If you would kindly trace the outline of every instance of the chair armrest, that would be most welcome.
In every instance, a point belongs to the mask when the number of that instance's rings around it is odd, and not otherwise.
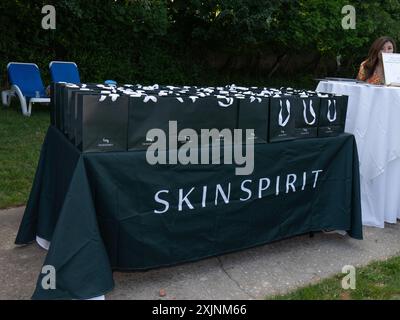
[[[10,90],[9,90],[12,94],[16,94],[20,100],[22,99],[26,100],[26,99],[21,90],[17,85],[12,85]]]
[[[16,85],[12,85],[10,90],[12,94],[16,94],[18,97],[20,101],[21,108],[23,115],[28,116],[30,116],[30,112],[28,111],[26,99],[19,87]]]
[[[11,90],[3,90],[1,93],[2,100],[2,104],[5,106],[9,106],[11,101],[11,97],[13,96],[13,92],[12,94]]]

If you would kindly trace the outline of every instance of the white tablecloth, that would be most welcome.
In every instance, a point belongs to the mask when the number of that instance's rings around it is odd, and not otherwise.
[[[349,95],[349,101],[345,131],[354,134],[357,142],[360,164],[361,195],[362,209],[362,220],[364,225],[374,226],[383,228],[385,222],[396,223],[400,216],[400,88],[366,85],[353,82],[321,81],[317,87],[317,91],[338,94]]]

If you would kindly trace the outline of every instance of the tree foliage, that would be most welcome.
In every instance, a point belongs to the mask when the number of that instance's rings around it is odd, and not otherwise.
[[[400,41],[400,0],[383,0],[377,1],[359,0],[165,0],[8,0],[0,2],[0,63],[2,67],[1,87],[5,87],[6,73],[5,66],[10,61],[29,61],[37,63],[41,68],[44,78],[48,81],[47,65],[52,60],[72,60],[78,63],[84,81],[100,81],[110,78],[123,82],[160,83],[196,83],[210,81],[232,81],[233,58],[244,60],[238,71],[239,77],[246,68],[246,62],[256,57],[253,67],[260,69],[261,61],[265,56],[278,61],[280,56],[306,56],[316,54],[320,59],[309,67],[299,68],[295,73],[318,73],[317,65],[319,61],[335,60],[340,54],[345,69],[341,71],[352,77],[361,60],[365,57],[372,42],[378,36],[389,35]],[[45,30],[41,29],[42,7],[48,4],[54,5],[57,13],[56,30]],[[341,25],[343,17],[342,7],[349,4],[355,6],[357,23],[355,30],[344,30]],[[256,74],[266,78],[273,68],[276,75],[286,76],[277,62],[272,61],[265,69]],[[221,67],[215,67],[209,60],[225,57]]]

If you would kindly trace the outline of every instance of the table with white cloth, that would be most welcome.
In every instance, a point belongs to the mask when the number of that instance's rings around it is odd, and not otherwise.
[[[362,214],[362,220],[364,225],[374,226],[383,228],[385,223],[396,223],[400,216],[400,128],[399,124],[400,116],[400,88],[393,87],[377,86],[354,82],[322,81],[318,84],[317,91],[321,92],[348,95],[349,99],[345,131],[354,134],[358,146],[360,167]]]

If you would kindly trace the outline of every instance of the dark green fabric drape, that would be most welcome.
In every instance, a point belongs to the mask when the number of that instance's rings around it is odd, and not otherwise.
[[[33,299],[71,298],[81,299],[102,295],[113,288],[112,270],[141,270],[196,260],[238,250],[313,231],[328,229],[346,230],[352,238],[362,239],[358,154],[354,137],[347,134],[332,138],[298,140],[280,143],[255,145],[255,169],[251,176],[235,176],[235,165],[164,165],[152,166],[147,163],[145,151],[94,153],[80,154],[59,131],[50,126],[45,140],[31,194],[16,240],[17,245],[34,241],[36,234],[52,242],[44,264],[55,266],[57,285],[56,290],[44,290],[40,284],[44,275],[40,274]],[[266,187],[268,178],[271,186],[260,193],[259,186]],[[278,192],[276,186],[277,176],[280,182]],[[317,170],[321,170],[315,182]],[[160,200],[155,200],[158,191]]]

